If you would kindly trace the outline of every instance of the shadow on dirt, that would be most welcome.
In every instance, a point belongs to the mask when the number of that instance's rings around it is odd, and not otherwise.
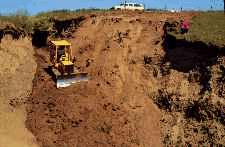
[[[53,20],[54,24],[53,27],[56,31],[57,30],[54,37],[61,37],[61,38],[63,37],[68,38],[72,37],[72,35],[77,27],[79,27],[80,23],[84,20],[85,20],[85,17],[83,16],[81,16],[76,18],[65,20],[59,20],[55,19]]]
[[[64,20],[53,19],[53,26],[49,28],[43,30],[39,29],[34,29],[32,35],[32,42],[33,46],[38,47],[36,48],[44,47],[46,46],[48,41],[48,37],[55,38],[53,39],[62,38],[69,38],[73,37],[72,35],[75,31],[75,30],[80,24],[84,19],[85,21],[85,17],[81,16],[82,17],[77,17],[72,19]],[[1,37],[1,33],[0,35]],[[49,31],[50,30],[52,31]]]
[[[211,88],[209,82],[211,78],[211,66],[216,64],[218,62],[218,58],[225,55],[225,47],[221,48],[212,44],[208,45],[200,41],[194,42],[190,42],[184,39],[177,39],[173,36],[166,32],[166,33],[163,44],[165,52],[166,53],[164,57],[162,62],[162,66],[169,63],[169,68],[172,69],[185,73],[191,73],[189,74],[191,77],[192,73],[197,73],[197,77],[193,77],[196,78],[194,80],[198,82],[202,85],[202,89],[201,91],[202,95],[205,91],[211,91]],[[191,81],[192,77],[189,78]]]
[[[225,48],[220,48],[214,45],[208,45],[200,41],[194,42],[189,42],[183,39],[177,39],[173,36],[169,34],[166,35],[163,45],[166,53],[166,54],[164,58],[164,62],[170,62],[171,64],[171,68],[182,72],[189,72],[189,71],[199,67],[205,67],[213,65],[216,63],[219,56],[224,56],[225,54]]]
[[[24,37],[26,35],[25,31],[24,31],[21,29],[11,26],[7,26],[4,28],[0,29],[0,43],[2,39],[5,35],[11,35],[13,39],[17,39],[17,41],[20,37]]]
[[[38,48],[43,47],[47,45],[47,40],[49,35],[49,31],[43,31],[36,29],[38,30],[33,30],[34,32],[32,35],[32,42],[33,46],[38,47]]]
[[[48,66],[47,68],[44,68],[44,70],[51,78],[55,83],[57,81],[55,75],[52,70],[52,66]]]

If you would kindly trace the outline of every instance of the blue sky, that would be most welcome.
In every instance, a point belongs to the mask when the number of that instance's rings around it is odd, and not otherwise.
[[[31,14],[35,14],[42,11],[46,11],[58,9],[71,9],[88,8],[92,7],[99,8],[108,8],[121,2],[123,0],[0,0],[0,13],[4,13],[3,14],[16,12],[18,10],[26,10]],[[132,2],[138,2],[143,3],[145,4],[147,8],[165,8],[165,6],[169,9],[180,9],[181,6],[183,6],[183,9],[195,9],[208,10],[214,3],[214,9],[223,9],[223,0],[135,0]]]

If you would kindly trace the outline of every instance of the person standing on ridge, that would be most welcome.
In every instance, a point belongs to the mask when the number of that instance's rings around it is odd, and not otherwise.
[[[183,20],[185,21],[181,21],[181,31],[180,29],[181,33],[182,34],[188,33],[190,26],[189,21],[187,20]]]

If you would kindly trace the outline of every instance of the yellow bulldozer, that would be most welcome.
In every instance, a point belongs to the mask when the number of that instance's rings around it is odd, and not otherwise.
[[[70,86],[72,84],[83,81],[88,81],[88,78],[87,73],[81,72],[78,71],[75,66],[72,60],[73,60],[72,55],[71,43],[65,40],[60,40],[58,41],[50,41],[49,47],[50,55],[50,60],[52,64],[51,67],[53,75],[54,73],[54,78],[56,81],[57,88],[66,87]]]

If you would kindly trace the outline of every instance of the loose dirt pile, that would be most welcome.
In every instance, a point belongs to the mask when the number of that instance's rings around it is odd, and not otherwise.
[[[105,146],[161,146],[160,133],[160,122],[161,114],[159,110],[153,102],[149,94],[157,92],[161,87],[160,82],[152,75],[154,70],[148,70],[145,66],[147,57],[151,57],[156,63],[160,63],[161,59],[164,55],[164,51],[161,46],[163,33],[163,25],[166,19],[184,17],[191,17],[191,14],[162,14],[130,12],[109,12],[111,13],[94,14],[87,16],[80,26],[73,35],[74,38],[70,39],[73,46],[73,53],[76,60],[75,64],[80,71],[88,72],[90,77],[90,81],[86,83],[81,83],[65,89],[56,89],[55,84],[48,73],[48,67],[49,63],[47,50],[43,48],[37,49],[37,55],[38,69],[34,83],[33,93],[28,102],[27,113],[28,111],[27,126],[36,137],[41,146],[61,147],[64,146]]]
[[[35,139],[31,133],[27,129],[25,125],[26,116],[26,112],[25,105],[26,99],[30,94],[32,90],[32,82],[34,75],[36,71],[36,63],[33,56],[34,52],[31,42],[26,37],[25,39],[13,40],[8,36],[3,38],[0,47],[0,66],[1,64],[0,73],[0,133],[0,147],[38,147],[35,144]]]

